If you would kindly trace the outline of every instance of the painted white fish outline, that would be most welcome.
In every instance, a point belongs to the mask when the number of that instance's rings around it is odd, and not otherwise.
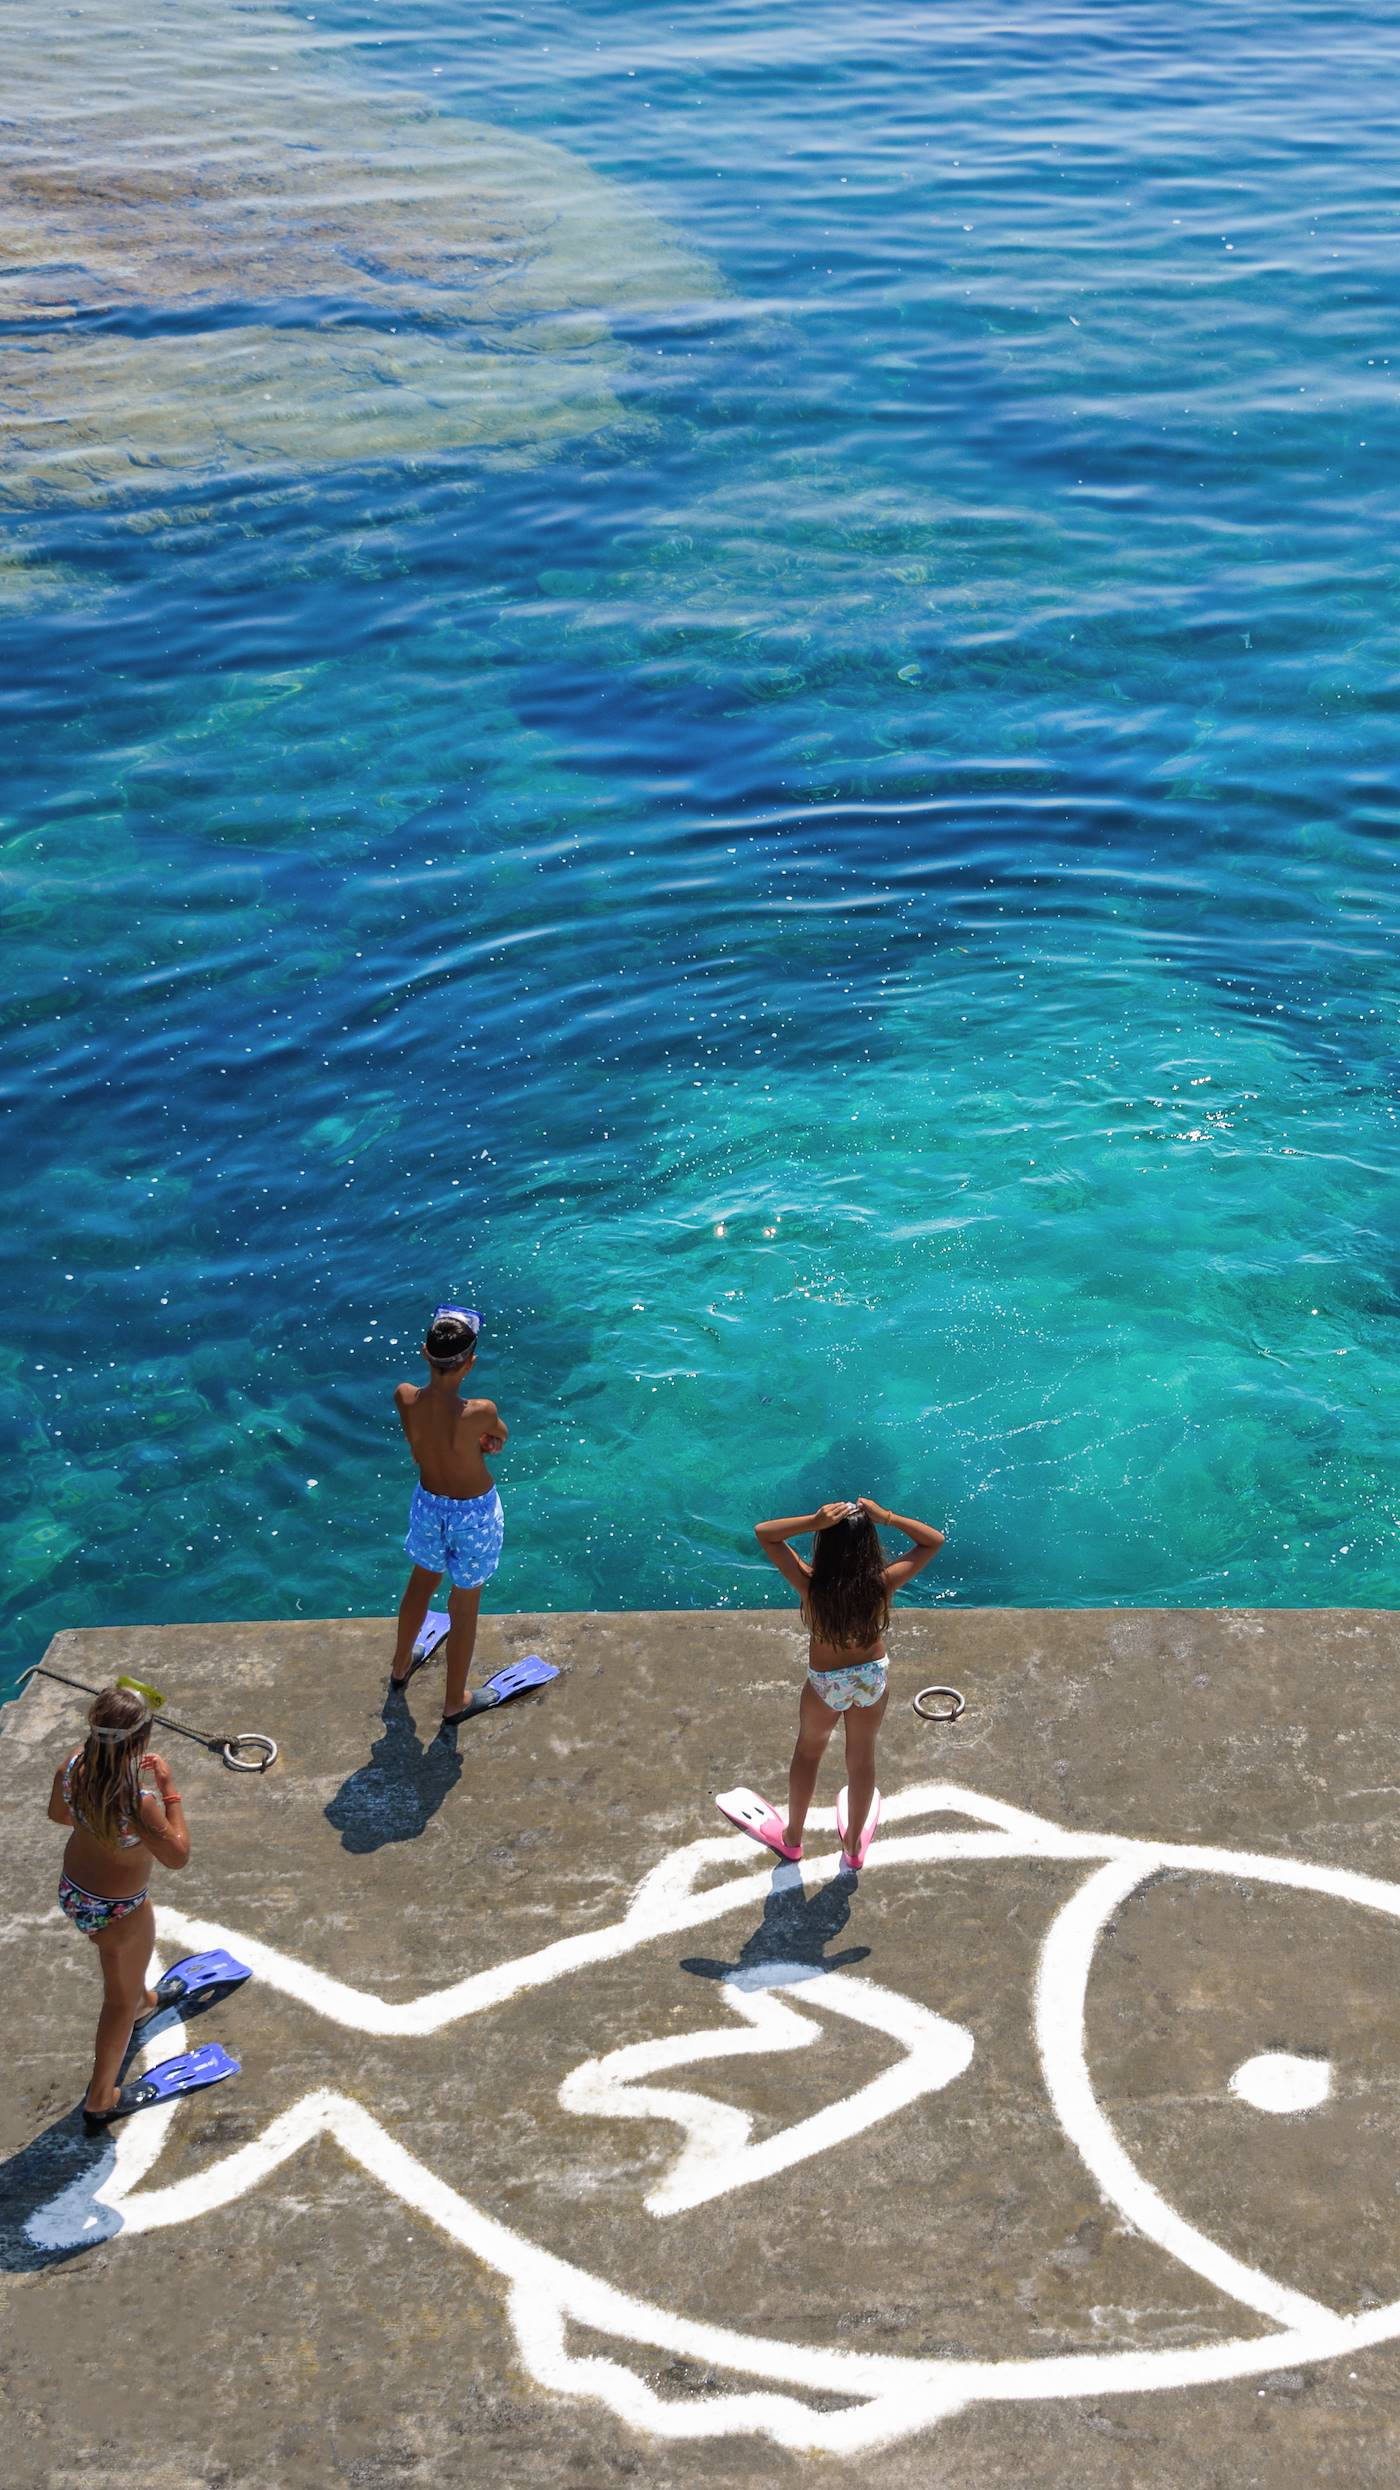
[[[145,2114],[119,2135],[108,2175],[75,2183],[31,2217],[27,2233],[38,2247],[71,2248],[109,2230],[167,2228],[236,2201],[322,2132],[401,2200],[501,2275],[522,2364],[544,2389],[600,2401],[630,2427],[673,2439],[759,2432],[790,2449],[852,2456],[902,2439],[973,2403],[1140,2392],[1222,2382],[1349,2355],[1400,2336],[1400,2300],[1346,2317],[1246,2265],[1179,2216],[1133,2166],[1094,2095],[1085,2054],[1084,2005],[1094,1954],[1109,1919],[1135,1889],[1162,1870],[1226,1876],[1316,1892],[1400,1919],[1400,1884],[1348,1870],[1211,1846],[1078,1833],[998,1800],[945,1784],[923,1785],[887,1800],[884,1823],[949,1813],[987,1829],[887,1837],[883,1832],[867,1866],[1030,1857],[1095,1861],[1096,1871],[1057,1912],[1040,1951],[1033,2024],[1049,2097],[1066,2133],[1115,2211],[1135,2230],[1264,2319],[1272,2330],[1191,2347],[1054,2354],[1026,2359],[927,2359],[797,2344],[683,2317],[624,2292],[528,2241],[437,2178],[356,2102],[331,2090],[309,2093],[251,2142],[186,2180],[138,2193],[179,2104]],[[735,1860],[742,1836],[719,1836],[670,1854],[642,1881],[625,1916],[401,2005],[353,1988],[239,1932],[160,1908],[160,1934],[194,1951],[221,1944],[239,1952],[261,1978],[343,2026],[386,2036],[434,2031],[572,1971],[712,1920],[772,1892],[773,1871],[744,1869],[696,1893],[695,1880],[708,1866]],[[766,2391],[666,2400],[618,2359],[570,2353],[568,2325],[765,2382]],[[839,2411],[815,2411],[782,2388],[850,2394]],[[817,1876],[835,1871],[836,1853],[805,1863]],[[813,1829],[834,1829],[834,1810],[811,1814]],[[797,1885],[796,1867],[776,1875]]]
[[[644,2199],[647,2211],[664,2218],[776,2174],[844,2141],[954,2080],[973,2059],[973,2036],[962,2026],[868,1980],[838,1969],[812,1979],[810,1964],[772,1963],[759,1976],[726,1982],[719,1994],[748,2029],[704,2029],[626,2046],[576,2066],[558,2088],[561,2105],[578,2115],[673,2121],[681,2126],[686,2140],[663,2180]],[[817,2040],[819,2028],[770,1991],[805,1982],[803,2005],[849,2019],[899,2042],[903,2056],[851,2093],[753,2143],[750,2113],[709,2097],[640,2080],[669,2069],[800,2048]]]

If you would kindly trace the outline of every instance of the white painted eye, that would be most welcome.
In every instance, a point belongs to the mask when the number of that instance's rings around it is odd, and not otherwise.
[[[1276,2115],[1298,2114],[1320,2105],[1332,2092],[1332,2070],[1327,2060],[1280,2051],[1267,2051],[1243,2061],[1229,2079],[1229,2090],[1251,2107]]]

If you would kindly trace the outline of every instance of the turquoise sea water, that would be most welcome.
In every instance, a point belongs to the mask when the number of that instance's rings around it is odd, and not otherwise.
[[[1396,1144],[1397,421],[1400,35],[1384,6],[680,5],[238,7],[212,0],[198,63],[181,14],[97,1],[47,40],[32,118],[0,133],[7,528],[0,592],[7,910],[1,1523],[10,1675],[63,1623],[388,1611],[398,1596],[407,1474],[389,1396],[438,1297],[462,1293],[487,1312],[480,1377],[511,1419],[500,1606],[706,1606],[785,1597],[747,1536],[757,1514],[863,1491],[946,1524],[946,1554],[918,1596],[978,1603],[1393,1604],[1399,1578],[1389,1399],[1400,1263]]]

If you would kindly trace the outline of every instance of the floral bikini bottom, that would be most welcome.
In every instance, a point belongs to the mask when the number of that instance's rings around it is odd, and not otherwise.
[[[62,1873],[57,1894],[60,1907],[80,1932],[92,1937],[107,1927],[120,1921],[140,1908],[147,1898],[148,1888],[144,1888],[136,1895],[124,1898],[109,1898],[90,1894]]]
[[[847,1667],[821,1671],[808,1668],[807,1677],[810,1686],[828,1708],[839,1713],[852,1708],[869,1708],[881,1700],[887,1688],[887,1667],[884,1659],[870,1659]]]

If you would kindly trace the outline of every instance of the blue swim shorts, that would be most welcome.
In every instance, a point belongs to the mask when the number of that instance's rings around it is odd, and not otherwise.
[[[493,1487],[476,1498],[461,1499],[431,1494],[419,1485],[413,1494],[405,1552],[415,1565],[439,1574],[447,1573],[457,1588],[481,1588],[496,1571],[502,1552],[504,1524],[499,1492]]]

